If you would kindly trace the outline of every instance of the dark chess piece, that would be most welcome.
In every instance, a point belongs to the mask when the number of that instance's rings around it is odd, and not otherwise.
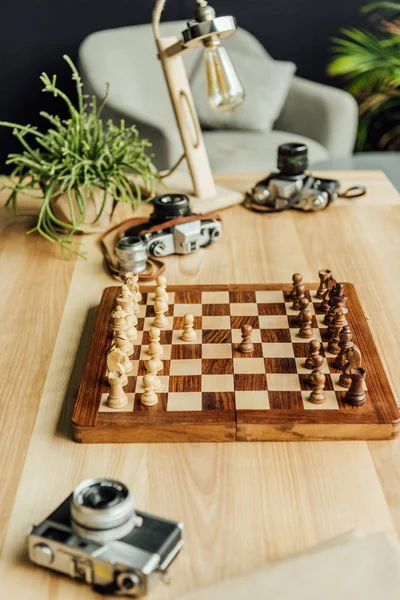
[[[333,367],[341,370],[345,365],[347,361],[346,355],[348,349],[353,345],[352,338],[352,333],[348,324],[341,329],[339,336],[339,341],[338,345],[340,349],[339,354],[335,358],[333,363]]]
[[[360,406],[365,402],[366,398],[364,387],[365,370],[362,368],[355,368],[357,369],[352,369],[350,374],[351,382],[350,387],[346,393],[344,401],[352,406]]]
[[[309,303],[308,298],[304,297],[299,301],[300,311],[297,321],[300,325],[300,329],[298,333],[298,336],[305,339],[310,339],[313,335],[312,326],[311,328],[312,318],[312,314],[309,308]]]
[[[326,401],[326,397],[324,391],[326,379],[326,375],[319,370],[316,370],[311,373],[310,380],[312,377],[312,384],[313,389],[309,397],[309,401],[316,404],[321,404]]]
[[[336,355],[340,354],[339,340],[340,342],[339,336],[341,331],[343,327],[347,325],[347,320],[345,314],[345,310],[347,311],[339,301],[334,310],[334,318],[331,326],[328,330],[328,337],[329,339],[327,349],[329,353]]]
[[[332,309],[332,319],[330,324],[327,329],[327,337],[328,341],[333,335],[334,331],[339,324],[337,320],[335,326],[335,319],[340,306],[340,314],[345,315],[349,312],[345,305],[345,299],[344,302],[340,301],[336,303]],[[342,328],[347,324],[347,320],[345,316],[342,320]],[[344,298],[347,299],[347,297]]]
[[[326,314],[324,320],[324,324],[328,326],[331,324],[334,316],[334,309],[340,301],[344,306],[347,298],[343,291],[345,286],[341,283],[336,283],[332,287],[329,292],[329,301],[330,309]]]
[[[340,375],[338,383],[342,387],[349,388],[351,384],[351,372],[353,369],[357,369],[361,367],[361,355],[360,351],[357,346],[353,344],[347,349],[345,357],[347,361],[344,366]]]
[[[249,324],[244,324],[241,328],[242,340],[238,347],[238,349],[241,353],[248,354],[252,353],[254,350],[254,345],[251,341],[251,337],[253,330],[252,326]]]
[[[292,277],[292,282],[293,286],[291,290],[288,295],[288,299],[293,301],[296,299],[297,295],[297,286],[302,283],[302,279],[303,279],[302,275],[299,273],[294,273]]]
[[[315,385],[314,384],[315,373],[317,372],[321,372],[322,370],[323,361],[324,359],[321,354],[316,354],[314,357],[313,369],[307,380],[307,384],[311,386]]]
[[[315,368],[315,357],[320,355],[321,344],[319,341],[315,340],[311,340],[309,344],[308,351],[308,356],[305,361],[304,366],[306,368],[312,370]]]
[[[301,284],[300,284],[296,286],[296,296],[292,306],[293,311],[299,311],[300,309],[300,303],[301,299],[305,297],[305,286]]]
[[[321,300],[325,297],[324,296],[325,291],[329,290],[328,282],[332,279],[332,272],[328,269],[323,269],[325,270],[320,270],[318,274],[319,274],[320,283],[318,289],[316,293],[316,298]]]
[[[318,307],[320,312],[325,314],[326,315],[329,311],[331,307],[329,301],[329,287],[324,293],[322,301],[319,305]]]

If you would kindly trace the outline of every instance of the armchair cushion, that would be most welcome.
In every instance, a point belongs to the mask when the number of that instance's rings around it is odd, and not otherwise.
[[[227,48],[234,66],[245,90],[245,98],[243,104],[230,114],[216,112],[208,105],[205,72],[203,61],[199,62],[190,81],[193,95],[201,126],[207,129],[227,129],[265,131],[270,131],[281,112],[291,85],[296,68],[294,63],[274,60],[256,40],[252,39],[252,44],[248,44],[247,35],[244,44],[241,30],[240,35],[234,35],[223,42]]]

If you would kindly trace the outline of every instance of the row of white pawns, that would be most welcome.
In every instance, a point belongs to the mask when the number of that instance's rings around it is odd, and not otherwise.
[[[113,338],[111,347],[107,355],[107,374],[110,390],[107,400],[107,405],[111,408],[120,409],[126,406],[128,402],[128,398],[124,388],[128,382],[128,374],[134,369],[130,358],[134,351],[133,343],[137,337],[138,314],[140,310],[139,302],[143,299],[138,286],[138,274],[128,274],[120,293],[116,299],[116,306],[111,315],[113,322]],[[168,301],[167,282],[165,276],[159,276],[156,281],[155,301],[154,306],[155,317],[149,332],[150,343],[147,351],[151,359],[146,362],[147,373],[143,378],[143,386],[144,390],[141,396],[141,403],[146,406],[155,406],[158,402],[157,390],[162,386],[157,374],[164,368],[160,357],[164,351],[160,343],[160,329],[168,327],[168,320],[165,314],[168,310]],[[196,333],[193,328],[194,320],[193,314],[184,314],[184,328],[180,337],[185,342],[192,342],[196,340]]]

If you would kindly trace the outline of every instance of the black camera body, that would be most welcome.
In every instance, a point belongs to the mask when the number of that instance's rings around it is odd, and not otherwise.
[[[260,212],[278,212],[292,208],[298,210],[307,211],[317,211],[326,208],[328,204],[337,198],[340,185],[338,181],[314,177],[306,171],[308,167],[308,152],[306,144],[288,143],[278,147],[278,171],[270,174],[254,186],[250,193],[246,193],[245,206]]]
[[[28,538],[29,557],[35,563],[90,584],[94,590],[102,594],[121,596],[138,597],[149,593],[155,582],[163,576],[183,545],[183,527],[181,523],[164,519],[135,510],[132,496],[126,486],[118,481],[107,479],[91,479],[81,483],[67,499],[41,523],[33,527]]]

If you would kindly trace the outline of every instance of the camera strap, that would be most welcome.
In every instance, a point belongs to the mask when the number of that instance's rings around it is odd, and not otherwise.
[[[123,281],[123,275],[119,269],[115,249],[117,243],[120,238],[124,237],[126,230],[134,226],[148,224],[148,218],[144,217],[136,217],[124,221],[110,228],[100,236],[99,241],[104,260],[109,270],[115,278]],[[221,218],[219,214],[212,212],[207,214],[197,215],[192,215],[185,217],[181,217],[159,224],[149,227],[144,227],[140,234],[151,233],[167,229],[183,223],[213,219],[221,222]],[[139,280],[143,282],[152,281],[164,272],[165,265],[163,260],[149,256],[146,265],[146,270],[139,274]]]

